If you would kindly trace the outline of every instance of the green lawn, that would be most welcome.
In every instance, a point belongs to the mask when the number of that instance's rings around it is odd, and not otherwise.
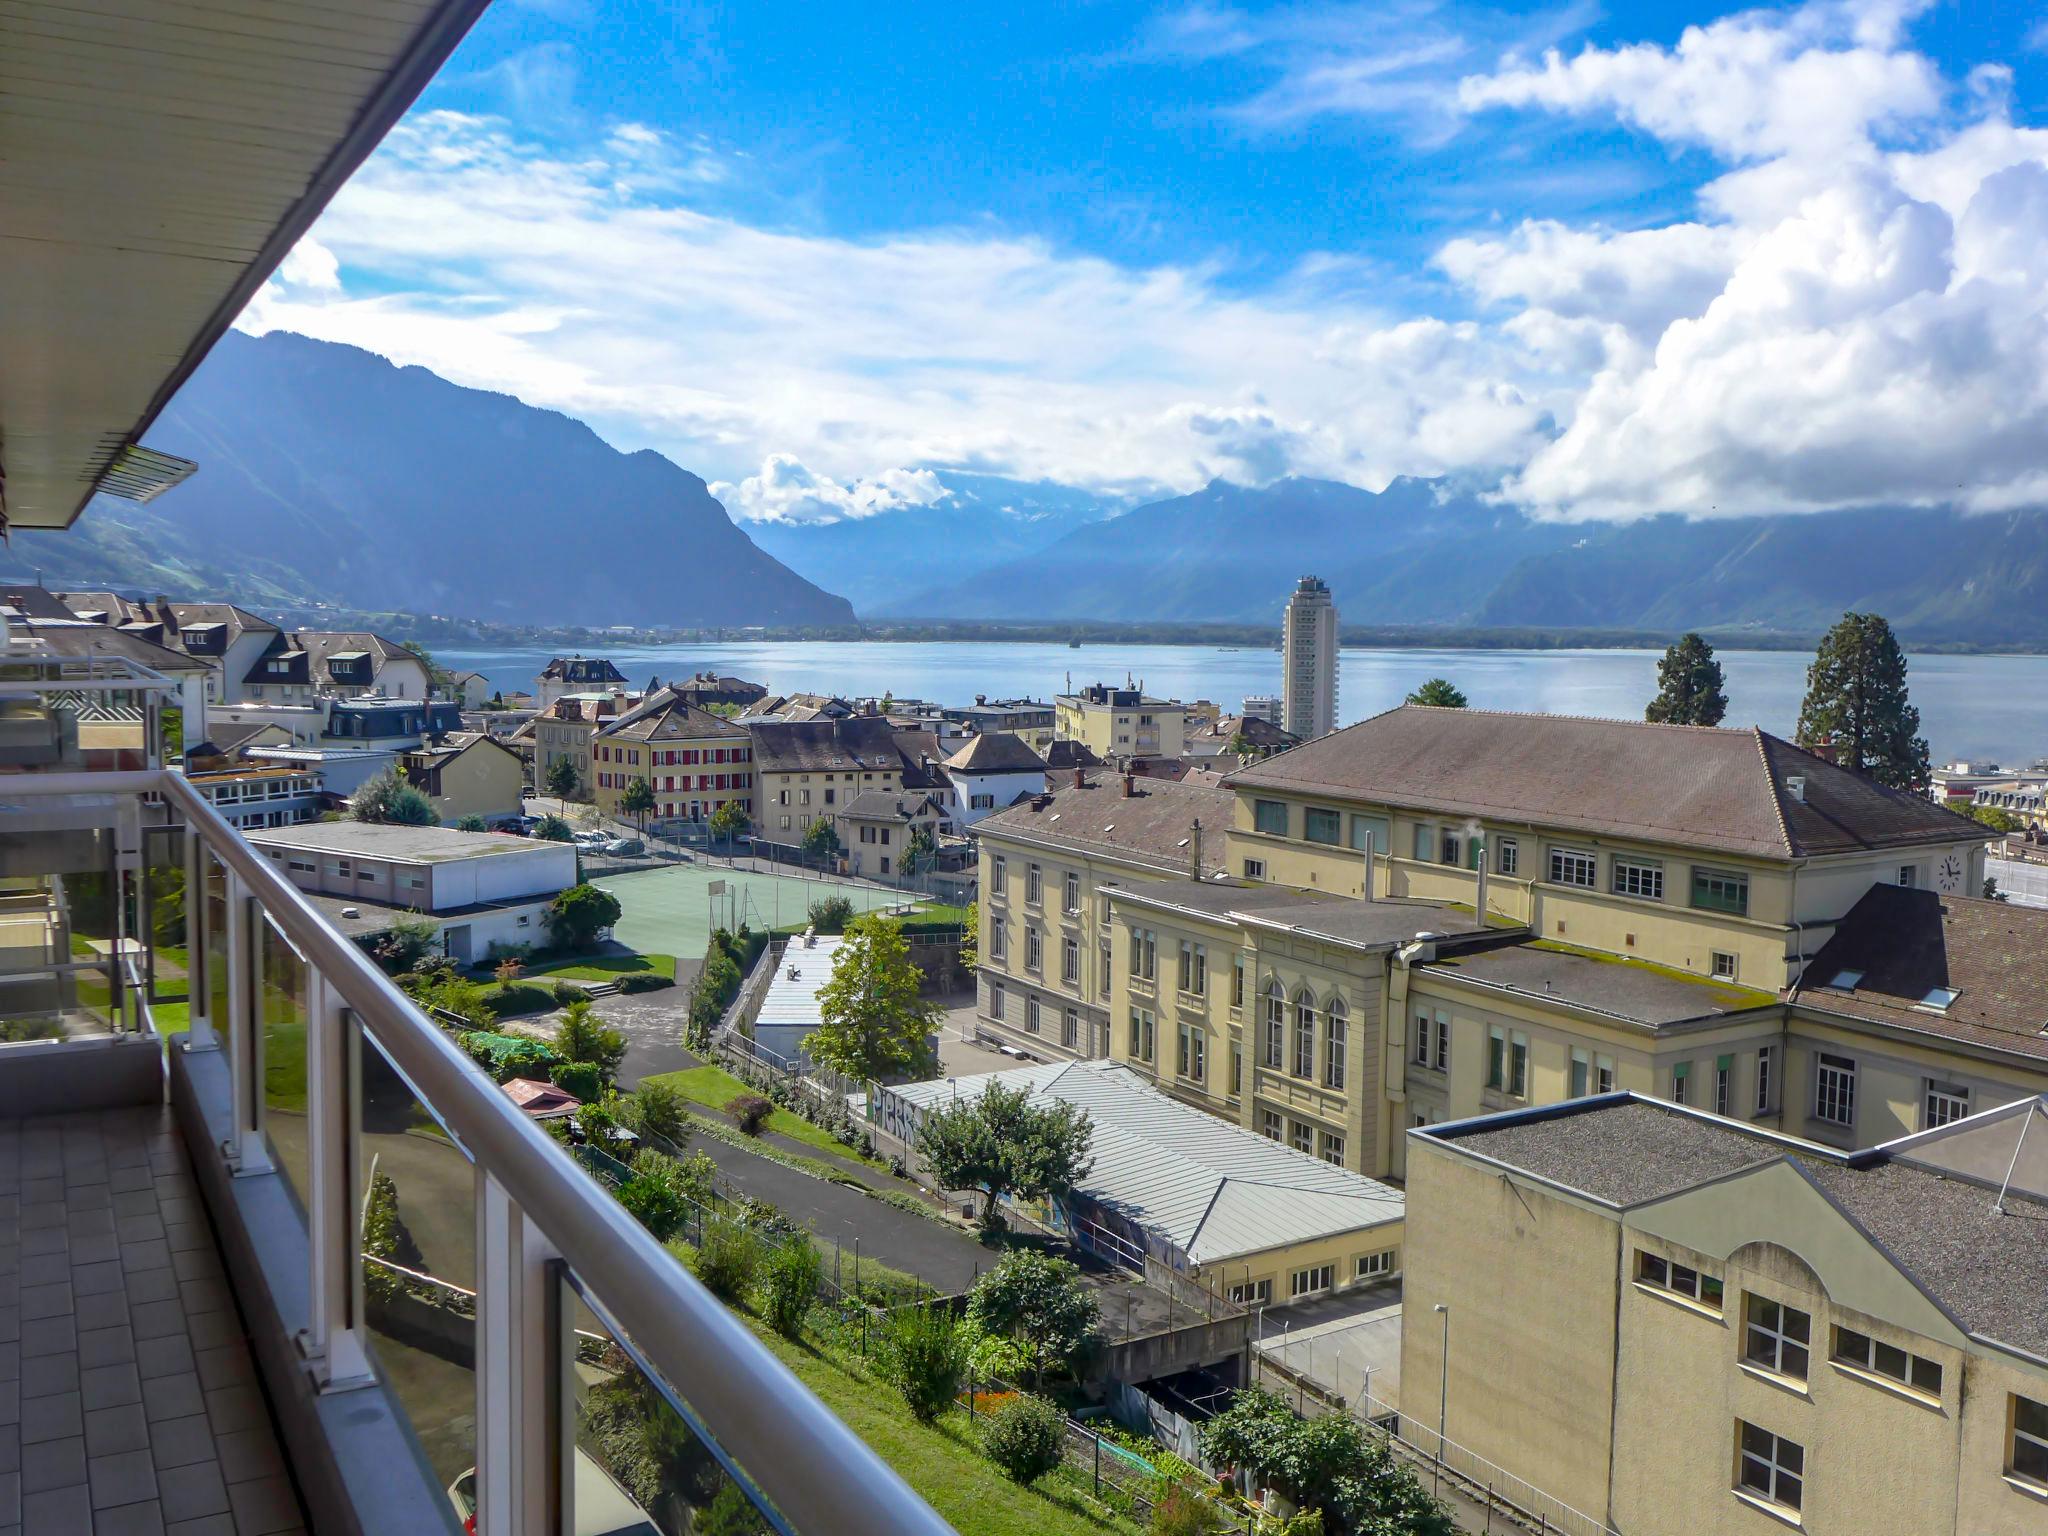
[[[1025,1489],[1007,1479],[981,1452],[965,1413],[955,1410],[928,1427],[914,1422],[894,1388],[865,1374],[859,1363],[788,1341],[743,1312],[740,1317],[815,1394],[964,1536],[1100,1536],[1107,1531],[1132,1536],[1139,1528],[1127,1520],[1091,1511],[1063,1472],[1043,1481],[1036,1489]]]
[[[713,1064],[659,1075],[646,1080],[664,1083],[692,1102],[723,1113],[735,1097],[756,1092],[730,1073]],[[765,1128],[845,1160],[864,1161],[858,1151],[845,1146],[824,1130],[790,1111],[777,1107],[770,1117]]]
[[[524,973],[528,977],[541,975],[572,980],[602,982],[615,980],[626,974],[651,973],[675,980],[677,957],[668,954],[652,953],[625,953],[566,958],[558,961],[541,961],[528,964]]]

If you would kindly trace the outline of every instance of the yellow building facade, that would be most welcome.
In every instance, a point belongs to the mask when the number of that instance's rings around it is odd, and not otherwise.
[[[2034,1098],[1855,1156],[1650,1101],[1612,1098],[1416,1132],[1409,1166],[1403,1381],[1410,1403],[1442,1403],[1445,1435],[1594,1523],[1642,1536],[1739,1535],[1786,1526],[1820,1533],[1949,1531],[2020,1536],[2048,1518],[2048,1350],[2048,1313],[2011,1297],[2037,1294],[2048,1251],[2048,1148],[2003,1180],[2023,1129],[2048,1130],[2048,1108]]]
[[[1389,756],[1351,728],[1210,785],[1136,779],[1127,795],[1112,772],[1080,789],[1064,785],[980,823],[983,928],[980,1022],[988,1034],[1038,1055],[1107,1054],[1145,1073],[1167,1091],[1245,1126],[1375,1176],[1402,1176],[1408,1128],[1626,1088],[1846,1146],[1863,1146],[2035,1092],[2048,1077],[2048,1042],[2001,1008],[1998,952],[2036,939],[1982,935],[1954,963],[1975,970],[1963,1003],[1933,1009],[1909,978],[1910,1006],[1864,1007],[1819,986],[1787,991],[1826,954],[1871,891],[1898,893],[1935,927],[1900,950],[1939,956],[1991,908],[2002,921],[2033,920],[1939,888],[1976,878],[1982,834],[1925,802],[1883,791],[1759,734],[1568,721],[1581,758],[1618,734],[1652,780],[1601,813],[1659,821],[1655,838],[1592,829],[1564,785],[1531,797],[1522,816],[1464,814],[1473,788],[1438,776],[1450,808],[1433,812],[1342,789],[1349,755]],[[1543,717],[1492,717],[1479,732],[1497,739],[1519,718],[1551,731]],[[1454,720],[1445,750],[1455,764],[1472,758]],[[1708,798],[1684,806],[1705,757]],[[1407,721],[1399,757],[1424,750]],[[1680,826],[1689,813],[1709,818],[1696,834]],[[1751,773],[1747,786],[1719,782],[1730,771]],[[1646,756],[1633,733],[1655,733]]]
[[[1142,689],[1095,684],[1074,693],[1055,697],[1055,739],[1082,743],[1105,762],[1138,757],[1180,758],[1186,749],[1187,711],[1179,701],[1147,697]]]
[[[751,811],[755,789],[751,738],[745,729],[687,703],[673,690],[665,687],[596,732],[590,745],[593,792],[601,815],[620,820],[637,819],[623,804],[631,784],[645,783],[652,797],[652,808],[643,813],[651,819],[708,822],[721,806],[734,802]]]

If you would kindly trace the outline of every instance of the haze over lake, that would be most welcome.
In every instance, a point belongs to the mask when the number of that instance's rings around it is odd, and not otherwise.
[[[1174,645],[920,642],[736,642],[699,645],[602,647],[636,687],[708,668],[762,682],[775,692],[810,691],[854,696],[883,693],[950,704],[970,703],[975,694],[1048,698],[1070,685],[1138,678],[1154,694],[1191,700],[1206,697],[1234,713],[1246,694],[1280,692],[1279,656],[1275,650]],[[1339,714],[1348,724],[1394,706],[1415,684],[1444,675],[1465,691],[1474,707],[1638,719],[1655,689],[1658,652],[1643,650],[1346,650],[1341,653]],[[1991,757],[2012,768],[2048,752],[2048,656],[1917,655],[1909,657],[1911,691],[1936,763],[1955,757]],[[1810,656],[1802,651],[1718,652],[1727,676],[1730,725],[1756,724],[1789,738],[1795,726]],[[497,689],[530,691],[550,651],[451,649],[435,651],[443,665],[482,672]]]

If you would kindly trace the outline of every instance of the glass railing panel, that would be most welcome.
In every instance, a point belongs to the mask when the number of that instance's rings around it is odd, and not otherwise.
[[[257,924],[257,1012],[263,1027],[263,1127],[275,1160],[304,1211],[309,1189],[307,1119],[307,1040],[310,1006],[310,967],[266,913]]]
[[[575,1507],[562,1528],[637,1536],[687,1536],[704,1531],[754,1536],[793,1531],[758,1485],[722,1453],[684,1397],[658,1373],[605,1314],[602,1301],[575,1273],[564,1269],[563,1306],[575,1330],[577,1360],[569,1384],[574,1466],[561,1485]],[[799,1456],[793,1453],[783,1475],[806,1476]],[[748,1391],[747,1382],[721,1382],[715,1390]]]
[[[228,924],[227,875],[224,867],[209,849],[200,855],[206,907],[204,973],[207,1001],[207,1016],[225,1047],[232,1033],[229,1009],[230,971],[228,963]]]
[[[474,1469],[476,1458],[475,1175],[470,1159],[367,1033],[361,1047],[359,1188],[365,1191],[362,1230],[365,1319],[376,1367],[405,1412],[420,1456],[439,1488],[453,1491]],[[457,1519],[452,1502],[446,1511],[452,1529]]]
[[[185,843],[182,827],[146,828],[143,837],[143,865],[140,884],[142,909],[136,922],[136,933],[149,935],[138,969],[148,1000],[150,1015],[161,1035],[181,1034],[188,1026],[191,958],[187,950]]]

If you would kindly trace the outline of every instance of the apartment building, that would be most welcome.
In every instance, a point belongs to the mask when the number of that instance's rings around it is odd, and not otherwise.
[[[475,815],[489,824],[521,815],[526,768],[518,754],[487,733],[455,733],[401,755],[399,769],[408,782],[427,797],[444,826]]]
[[[419,654],[407,647],[370,632],[330,632],[301,630],[282,637],[281,645],[296,660],[303,659],[303,681],[316,695],[331,697],[360,697],[374,694],[402,700],[425,700],[431,695],[429,667]]]
[[[753,745],[747,729],[694,705],[676,687],[665,687],[597,729],[590,742],[592,785],[600,812],[614,818],[629,819],[620,802],[630,783],[647,782],[656,798],[651,815],[660,820],[709,821],[725,803],[736,803],[751,814],[754,794]]]
[[[80,619],[123,632],[211,664],[214,669],[207,702],[224,704],[263,698],[263,678],[254,675],[265,658],[282,644],[280,627],[232,604],[172,602],[162,596],[150,601],[124,598],[111,592],[66,592],[57,596]]]
[[[2048,1524],[2048,1179],[2048,1100],[2033,1097],[1855,1154],[1624,1092],[1415,1130],[1409,1138],[1402,1378],[1406,1400],[1421,1406],[1410,1435],[1444,1434],[1603,1527],[1648,1536],[1742,1536],[1789,1527],[1818,1533],[1935,1532],[2022,1536]]]
[[[743,723],[752,740],[755,779],[753,817],[756,836],[772,843],[796,845],[817,820],[835,821],[843,807],[865,793],[940,792],[946,790],[934,736],[920,731],[901,731],[877,714],[842,717],[789,720],[747,718]]]
[[[1287,732],[1301,740],[1312,740],[1333,730],[1337,724],[1338,616],[1327,584],[1315,576],[1303,576],[1287,602],[1283,616],[1282,661],[1283,673],[1282,724]]]
[[[594,781],[593,739],[598,729],[622,716],[639,701],[638,696],[620,692],[597,692],[559,695],[533,717],[531,724],[533,783],[537,790],[544,790],[556,762],[567,760],[576,771],[577,795],[591,794]]]
[[[1045,789],[1047,764],[1023,736],[1003,731],[983,731],[972,735],[944,760],[943,772],[951,788],[954,820],[962,827],[970,827],[992,814]]]
[[[564,696],[589,694],[602,695],[627,688],[627,678],[609,659],[601,657],[584,657],[580,653],[569,657],[553,657],[536,679],[536,702],[543,712]]]
[[[1142,757],[1180,758],[1185,752],[1185,709],[1179,701],[1146,696],[1141,685],[1117,688],[1097,682],[1075,693],[1058,695],[1055,700],[1055,738],[1081,743],[1104,761]]]
[[[1209,829],[1228,824],[1233,796],[1212,784],[1152,779],[1077,768],[1052,788],[976,823],[981,891],[977,1031],[1038,1056],[1102,1057],[1112,1054],[1112,997],[1118,965],[1104,892],[1115,886],[1223,874],[1223,850]]]
[[[840,804],[833,819],[848,870],[853,874],[889,876],[913,873],[908,861],[911,838],[921,832],[931,839],[935,850],[938,836],[952,824],[946,807],[929,792],[896,792],[873,790],[857,794]],[[932,860],[928,856],[919,868],[930,869]]]
[[[1035,751],[1042,755],[1056,738],[1056,712],[1053,704],[1025,698],[993,699],[978,693],[972,705],[941,708],[940,717],[968,734],[1005,733],[1021,738]]]
[[[1212,1113],[1371,1174],[1400,1176],[1409,1127],[1624,1088],[1859,1147],[2037,1091],[2048,1074],[2048,1046],[2028,1012],[2048,980],[2009,956],[2048,952],[2034,912],[1940,889],[1972,878],[1982,833],[1922,799],[1890,793],[1760,735],[1404,709],[1229,776],[1214,793],[1231,815],[1224,849],[1198,884],[1185,868],[1101,889],[1090,867],[1074,900],[1101,919],[1094,946],[1114,957],[1095,996],[1063,997],[1026,932],[1022,965],[992,930],[983,941],[988,1031],[1021,1044],[1069,1008],[1100,1010],[1109,1054]],[[1563,777],[1523,755],[1521,729],[1574,762],[1626,757],[1588,811]],[[982,884],[993,912],[997,854],[1046,813],[1022,806],[983,825]],[[1017,1030],[1009,1015],[1034,996],[1041,1028]],[[1063,830],[1093,852],[1105,840],[1076,818]],[[1868,975],[1856,996],[1826,983],[1850,969]],[[1171,841],[1184,853],[1190,817]]]
[[[229,824],[243,830],[289,826],[316,819],[322,806],[319,774],[290,766],[234,766],[208,769],[187,768],[186,779]]]

